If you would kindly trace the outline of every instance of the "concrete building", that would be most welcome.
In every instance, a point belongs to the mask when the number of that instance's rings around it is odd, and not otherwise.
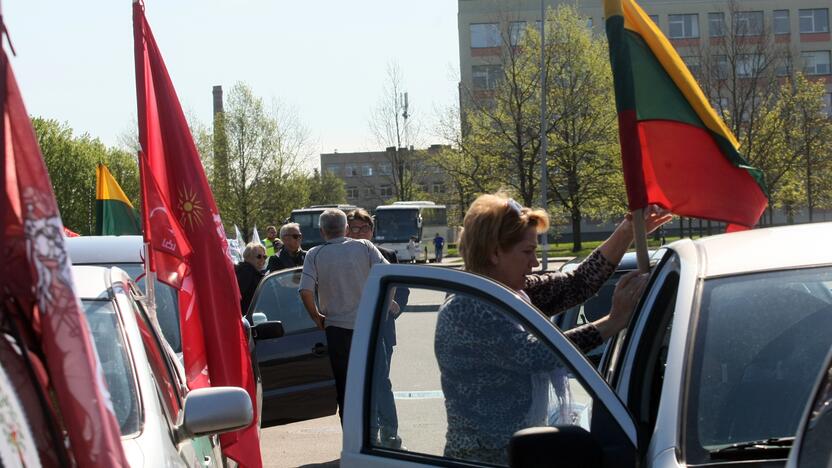
[[[830,36],[830,0],[736,0],[642,0],[638,3],[653,19],[674,45],[693,71],[699,66],[700,52],[705,47],[719,43],[725,37],[725,23],[732,5],[738,13],[735,18],[745,29],[745,36],[753,37],[763,32],[774,35],[774,42],[787,47],[794,63],[782,64],[778,68],[801,68],[807,76],[826,82],[828,91],[824,97],[827,111],[832,115],[832,40]],[[460,97],[463,108],[474,99],[487,97],[501,75],[501,49],[507,42],[516,43],[525,27],[540,20],[540,0],[458,0],[458,22],[460,61]],[[603,2],[599,0],[584,0],[580,4],[590,26],[600,34],[604,34]],[[549,8],[567,2],[560,0],[544,0]],[[754,64],[738,63],[737,67],[748,67]]]
[[[412,182],[421,199],[425,199],[436,202],[444,202],[449,185],[446,174],[434,164],[430,164],[429,157],[442,149],[443,145],[433,145],[426,149],[402,148],[397,152],[394,146],[382,151],[343,153],[325,153],[320,155],[321,170],[337,176],[343,180],[347,191],[347,202],[371,211],[396,197],[397,176],[401,167],[405,168],[408,174],[412,174]]]

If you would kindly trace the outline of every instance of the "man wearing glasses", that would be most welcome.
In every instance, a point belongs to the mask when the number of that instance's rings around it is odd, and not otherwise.
[[[272,272],[303,265],[306,253],[301,247],[302,235],[300,231],[300,227],[298,223],[289,223],[282,226],[280,230],[280,237],[283,244],[276,254],[271,256],[268,261],[268,271]]]

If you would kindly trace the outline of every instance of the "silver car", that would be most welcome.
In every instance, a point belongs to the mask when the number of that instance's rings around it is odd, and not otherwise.
[[[457,352],[466,359],[505,363],[501,371],[517,377],[493,382],[487,375],[466,376],[487,382],[498,397],[481,400],[469,395],[470,412],[491,404],[506,420],[489,420],[495,430],[517,420],[517,413],[509,410],[525,389],[533,388],[531,403],[519,405],[530,429],[501,440],[513,466],[539,466],[547,460],[558,466],[647,467],[718,466],[782,466],[832,340],[832,222],[748,231],[673,243],[663,252],[628,329],[613,339],[601,362],[601,374],[550,321],[513,292],[487,278],[457,270],[385,265],[375,266],[364,289],[352,342],[345,404],[342,467],[389,466],[489,466],[474,450],[461,456],[446,453],[447,404],[437,359],[437,312],[448,297],[465,296],[498,312],[507,325],[506,337],[525,331],[528,338]],[[410,301],[395,321],[395,347],[388,347],[390,299],[397,288],[409,288]],[[402,442],[392,447],[379,434],[394,429]],[[545,345],[546,353],[535,344],[533,356],[522,344],[529,340]]]
[[[74,277],[122,435],[122,442],[129,464],[134,467],[180,466],[185,467],[223,466],[217,434],[247,426],[252,421],[253,413],[250,398],[244,390],[236,387],[216,387],[188,391],[184,381],[184,372],[174,352],[163,338],[153,312],[145,307],[142,294],[126,272],[117,268],[74,266]]]

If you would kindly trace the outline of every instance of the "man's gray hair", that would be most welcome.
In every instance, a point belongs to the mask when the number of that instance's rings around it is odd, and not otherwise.
[[[346,234],[347,220],[346,214],[341,209],[328,208],[320,216],[319,220],[321,229],[324,233],[324,237],[328,240],[334,238],[341,237]]]
[[[265,254],[265,247],[261,243],[253,242],[249,242],[245,247],[243,253],[243,258],[246,260],[250,260],[261,251]]]
[[[285,236],[290,229],[295,229],[299,233],[301,232],[299,223],[288,223],[281,226],[279,233],[280,238],[281,237]]]

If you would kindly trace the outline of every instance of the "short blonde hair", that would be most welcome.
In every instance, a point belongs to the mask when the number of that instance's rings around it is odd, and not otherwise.
[[[262,244],[255,242],[249,242],[245,247],[243,253],[243,257],[246,261],[250,261],[254,260],[256,256],[262,252],[263,255],[265,255],[265,248]]]
[[[502,192],[492,194],[481,195],[471,204],[463,220],[463,230],[459,246],[465,265],[466,270],[483,274],[490,265],[490,256],[496,248],[507,250],[522,240],[527,227],[534,227],[537,233],[547,232],[549,227],[549,216],[543,209],[533,209],[522,207]]]

